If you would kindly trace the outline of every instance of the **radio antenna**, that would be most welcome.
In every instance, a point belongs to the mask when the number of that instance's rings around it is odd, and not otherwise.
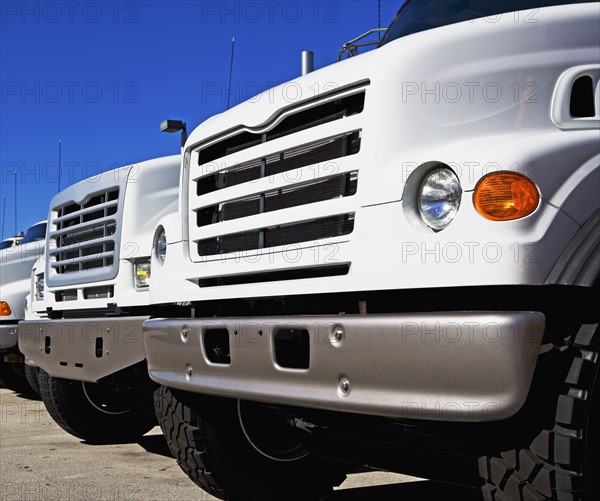
[[[18,235],[17,230],[17,183],[18,177],[16,173],[15,175],[14,195],[15,212],[14,219],[15,226],[15,230],[14,235]]]
[[[381,0],[378,0],[378,29],[381,28]],[[381,40],[381,32],[378,32],[378,39]]]
[[[5,197],[4,195],[3,200],[2,220],[1,226],[2,240],[4,240],[5,219],[6,209],[6,195]]]
[[[59,138],[58,147],[58,183],[57,192],[61,192],[61,141]]]
[[[231,54],[230,61],[229,76],[229,80],[227,92],[227,109],[229,109],[230,105],[230,95],[231,89],[232,75],[234,56],[234,49],[235,37],[232,37]]]

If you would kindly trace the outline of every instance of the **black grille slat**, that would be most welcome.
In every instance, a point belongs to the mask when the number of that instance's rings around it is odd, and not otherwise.
[[[202,240],[198,242],[198,250],[201,255],[211,255],[237,252],[241,252],[258,248],[258,231],[252,231],[248,232],[238,233],[235,234],[222,236],[214,238]]]
[[[260,213],[260,196],[257,196],[252,199],[222,204],[222,208],[218,212],[222,214],[221,221],[227,221],[236,219],[250,215]]]
[[[317,202],[329,200],[346,196],[351,196],[355,193],[345,190],[346,183],[340,181],[352,175],[350,173],[342,176],[338,176],[316,183],[312,183],[304,187],[292,188],[277,193],[273,192],[266,194],[265,201],[265,212],[269,212]]]
[[[354,228],[354,213],[342,215],[333,216],[274,226],[251,231],[220,236],[197,241],[198,253],[202,256],[214,255],[255,250],[265,247],[273,247],[342,236],[350,234]]]
[[[269,228],[265,233],[265,247],[274,247],[341,236],[346,235],[352,232],[354,225],[354,214],[345,216],[335,216],[298,223],[294,223],[283,225],[273,228]]]
[[[255,159],[249,162],[208,175],[197,180],[196,195],[201,196],[225,188],[256,180],[262,177],[275,175],[307,166],[340,158],[358,153],[360,149],[360,133],[357,131],[343,135],[307,144],[275,155],[271,155],[263,159]],[[263,174],[261,166],[264,161],[265,171]]]
[[[77,232],[63,234],[60,238],[60,247],[65,247],[71,245],[93,240],[104,237],[104,225],[99,227],[95,227]]]
[[[364,105],[365,93],[361,92],[319,105],[310,108],[287,117],[274,128],[265,134],[260,133],[242,132],[208,147],[199,150],[199,165],[205,164],[222,157],[257,145],[261,143],[304,130],[362,112]]]
[[[227,221],[258,214],[334,199],[354,195],[357,187],[357,171],[325,179],[270,191],[251,196],[246,199],[225,202],[198,210],[197,215],[197,225],[201,227],[223,221]],[[261,205],[261,197],[265,199]]]
[[[310,150],[304,153],[294,155],[287,151],[281,160],[267,165],[266,172],[266,176],[274,175],[306,166],[327,161],[345,156],[345,147],[347,136],[343,136],[331,142]]]

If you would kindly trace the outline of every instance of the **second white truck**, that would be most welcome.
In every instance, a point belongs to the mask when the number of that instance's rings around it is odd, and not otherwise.
[[[19,344],[29,363],[39,366],[41,396],[50,414],[64,430],[89,442],[112,442],[138,439],[156,424],[151,397],[156,385],[148,378],[141,335],[143,321],[149,317],[149,287],[152,277],[150,258],[156,223],[159,219],[177,208],[180,155],[149,160],[119,168],[80,182],[63,190],[52,199],[49,210],[45,257],[36,263],[31,276],[30,310],[32,315],[47,317],[29,319],[19,324]]]

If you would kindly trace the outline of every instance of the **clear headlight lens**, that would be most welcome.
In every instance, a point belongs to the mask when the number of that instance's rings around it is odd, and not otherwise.
[[[151,266],[149,261],[142,262],[135,263],[135,274],[134,272],[135,280],[135,284],[136,288],[144,288],[148,287],[150,283],[151,271]]]
[[[36,276],[35,293],[35,297],[36,301],[42,300],[44,297],[45,286],[44,275],[42,274]]]
[[[454,218],[460,206],[462,191],[458,178],[450,169],[444,168],[438,168],[428,173],[421,184],[418,199],[418,204],[419,212],[424,222],[431,228],[436,231],[444,229]]]
[[[163,264],[165,260],[166,256],[167,248],[167,244],[166,235],[164,229],[160,228],[155,237],[155,241],[154,248],[155,255],[160,263]]]

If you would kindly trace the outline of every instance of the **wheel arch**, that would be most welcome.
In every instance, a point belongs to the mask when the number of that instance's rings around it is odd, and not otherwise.
[[[546,279],[546,284],[558,284],[591,287],[598,285],[600,272],[600,208],[582,225],[560,256]]]

